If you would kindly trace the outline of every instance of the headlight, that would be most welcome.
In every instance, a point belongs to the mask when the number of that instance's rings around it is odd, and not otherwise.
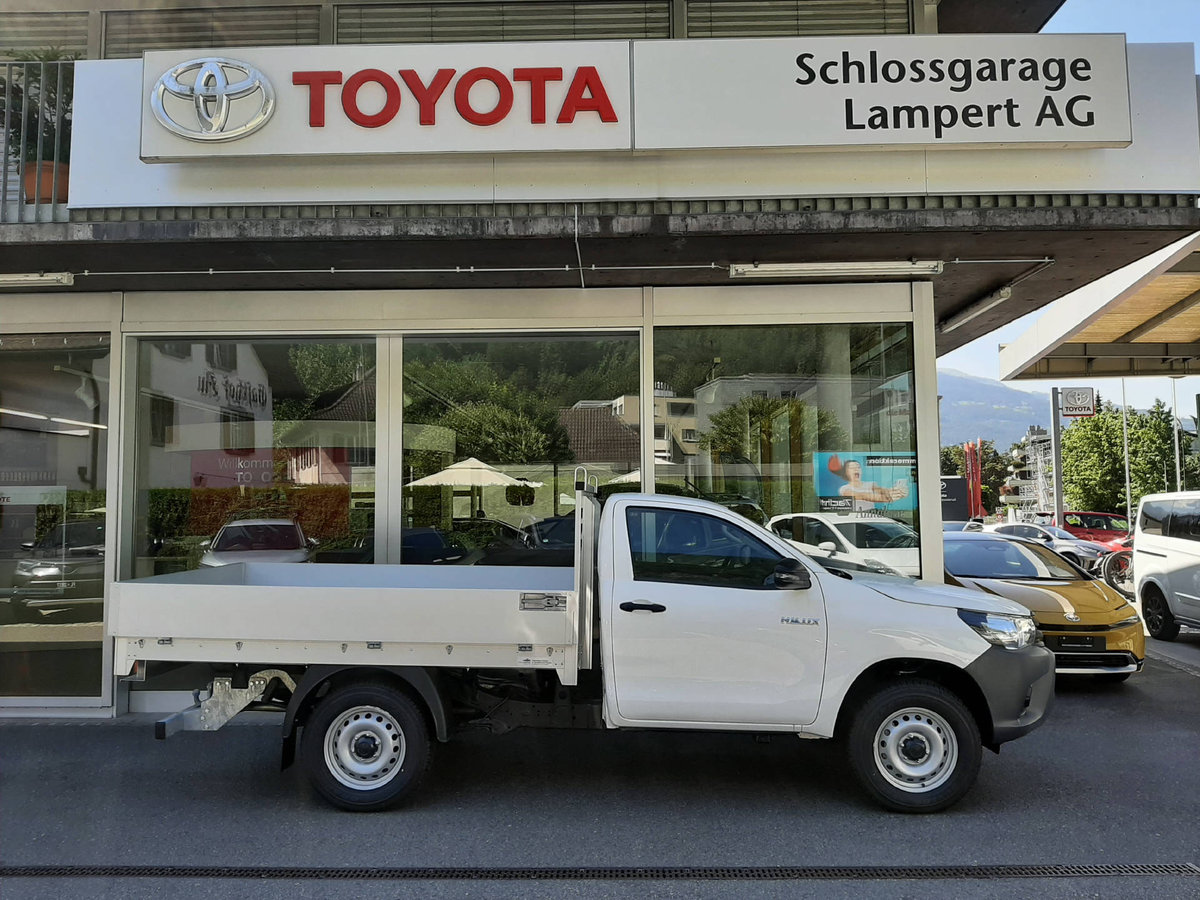
[[[992,644],[1013,650],[1021,649],[1034,643],[1036,639],[1037,629],[1032,617],[984,613],[969,610],[959,609],[958,614],[961,620]]]
[[[1115,623],[1115,627],[1138,624],[1141,621],[1139,616],[1135,613],[1128,618]]]
[[[39,565],[32,568],[29,574],[35,577],[39,578],[56,577],[62,575],[62,570],[59,566],[43,565]]]

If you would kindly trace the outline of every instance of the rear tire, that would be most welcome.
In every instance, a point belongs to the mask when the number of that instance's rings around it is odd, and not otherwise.
[[[850,760],[854,773],[869,796],[888,810],[909,813],[932,813],[953,805],[967,793],[977,777],[982,755],[980,732],[971,712],[957,695],[936,682],[912,679],[885,687],[865,699],[854,713],[848,735]]]
[[[1150,585],[1143,590],[1142,605],[1143,618],[1148,634],[1153,638],[1165,641],[1172,641],[1179,635],[1180,627],[1170,612],[1166,599],[1157,587]]]
[[[314,789],[331,804],[348,811],[372,811],[390,808],[408,798],[418,787],[427,770],[432,751],[428,728],[422,711],[412,699],[392,685],[380,682],[362,682],[335,688],[318,703],[305,724],[301,738],[301,764]]]

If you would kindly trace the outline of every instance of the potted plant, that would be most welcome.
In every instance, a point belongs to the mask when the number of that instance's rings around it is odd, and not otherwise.
[[[11,159],[20,163],[26,202],[65,202],[67,197],[72,119],[73,83],[73,63],[79,54],[57,48],[46,48],[38,50],[8,52],[14,61],[0,69],[0,119],[6,128],[5,147]]]

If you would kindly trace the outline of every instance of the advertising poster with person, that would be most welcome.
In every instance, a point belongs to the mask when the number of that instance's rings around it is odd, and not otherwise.
[[[910,453],[851,452],[828,453],[814,453],[815,484],[820,511],[849,512],[865,510],[915,510],[914,478],[917,458]]]

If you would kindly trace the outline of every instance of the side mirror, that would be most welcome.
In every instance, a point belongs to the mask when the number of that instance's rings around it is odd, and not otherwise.
[[[1054,539],[1052,535],[1042,533],[1044,534],[1039,534],[1039,538],[1043,541],[1047,543],[1052,543]]]
[[[805,566],[798,560],[790,558],[779,561],[774,571],[775,586],[782,589],[811,589],[811,574]]]
[[[832,555],[837,553],[838,551],[837,545],[831,541],[824,541],[817,544],[818,549],[826,552]]]
[[[206,539],[199,543],[199,548],[206,549],[212,545],[212,539]]]

